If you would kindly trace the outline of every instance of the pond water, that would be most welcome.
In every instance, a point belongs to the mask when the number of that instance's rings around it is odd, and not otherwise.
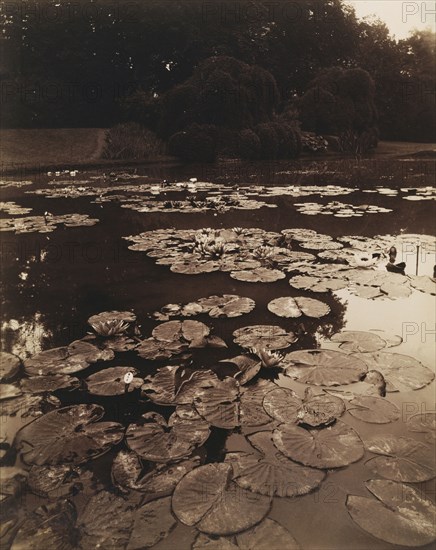
[[[347,408],[359,392],[373,391],[361,373],[351,381],[329,383],[303,380],[291,357],[275,367],[260,366],[255,354],[247,355],[259,372],[244,385],[233,382],[237,367],[219,361],[249,353],[250,347],[278,349],[283,356],[298,350],[326,349],[342,353],[348,362],[353,351],[369,369],[383,371],[388,385],[387,400],[396,406],[396,417],[390,423],[367,422],[347,411],[335,423],[314,428],[294,418],[293,429],[321,432],[345,424],[366,444],[359,457],[334,468],[322,463],[315,472],[326,473],[324,479],[300,496],[276,496],[267,505],[242,493],[227,497],[229,509],[247,519],[243,528],[228,527],[229,538],[257,524],[267,515],[289,531],[302,549],[392,549],[401,543],[386,540],[386,532],[404,526],[379,515],[384,535],[353,521],[348,495],[372,496],[363,483],[373,478],[407,482],[425,499],[434,500],[434,475],[392,474],[397,465],[371,470],[366,461],[380,455],[368,449],[370,440],[406,437],[425,445],[434,459],[434,416],[425,414],[435,410],[435,300],[434,281],[435,251],[435,165],[431,159],[340,159],[268,163],[230,162],[204,166],[160,165],[129,169],[7,177],[2,182],[2,221],[1,247],[2,267],[2,351],[18,356],[23,362],[45,350],[68,345],[92,332],[87,318],[105,311],[135,312],[136,320],[127,329],[133,348],[165,320],[165,316],[152,316],[167,304],[188,304],[213,295],[238,295],[255,301],[255,307],[236,317],[211,317],[205,308],[195,316],[167,315],[166,320],[194,320],[203,323],[228,346],[213,346],[206,337],[190,349],[187,345],[198,337],[185,337],[183,350],[156,361],[140,356],[134,348],[67,372],[82,381],[79,386],[51,391],[61,402],[44,404],[43,411],[79,404],[95,404],[104,407],[102,420],[121,424],[120,430],[136,424],[144,413],[158,413],[168,420],[176,404],[164,405],[139,387],[115,396],[93,394],[83,380],[113,366],[136,368],[136,377],[151,379],[166,366],[181,366],[172,382],[177,388],[196,371],[214,370],[219,380],[231,378],[239,397],[260,380],[269,380],[265,394],[279,387],[293,389],[302,401],[308,385],[318,392],[337,389],[355,394],[341,399]],[[65,548],[127,547],[132,528],[120,502],[93,501],[95,518],[86,517],[86,503],[96,494],[121,495],[133,511],[158,493],[130,490],[114,479],[113,463],[120,453],[137,447],[122,436],[101,448],[95,460],[81,461],[74,488],[61,484],[48,496],[24,480],[32,466],[39,465],[41,478],[48,472],[51,458],[26,459],[18,430],[34,419],[25,403],[7,410],[14,396],[2,401],[2,478],[11,479],[19,472],[24,476],[18,490],[3,490],[6,501],[2,544],[15,548],[34,537],[35,549],[62,539]],[[195,420],[210,428],[210,435],[178,457],[198,457],[195,466],[222,463],[236,452],[256,453],[246,436],[261,431],[279,434],[282,423],[270,415],[264,423],[236,421],[229,427],[210,412],[211,404],[197,401],[202,389],[194,385]],[[190,524],[179,510],[190,506],[180,482],[172,502],[174,516],[164,507],[140,520],[154,530],[153,517],[161,517],[163,537],[154,548],[190,549],[195,539],[198,548],[203,548],[199,530],[217,535],[201,514]],[[79,518],[67,534],[52,524],[49,536],[29,527],[31,511],[44,504],[61,502],[61,496],[73,503]],[[327,304],[326,313],[294,316],[277,316],[267,305],[278,297],[308,297]],[[22,365],[18,373],[2,380],[20,390],[29,374],[54,374],[57,370],[45,371],[49,359],[42,358],[40,371]],[[267,325],[255,344],[244,347],[234,342],[234,330],[255,325]],[[216,522],[225,523],[225,515],[210,502],[216,478],[207,476],[198,507],[210,506]],[[270,446],[283,459],[315,468],[316,459],[295,453],[296,440],[289,451]],[[391,245],[396,247],[395,263],[405,262],[404,273],[391,273],[385,269]],[[271,324],[295,335],[285,346],[268,345],[276,337]],[[400,370],[415,379],[393,392],[393,381]],[[315,277],[323,284],[339,279],[336,289],[314,292]],[[401,538],[403,546],[434,547],[420,533],[413,544]],[[244,549],[242,538],[218,539],[216,549],[230,543]],[[342,346],[332,335],[346,331],[362,331],[342,339]],[[128,548],[141,548],[139,526]],[[410,432],[411,416],[428,427]],[[139,472],[147,472],[153,463],[138,451],[143,460]],[[302,253],[290,268],[286,250]],[[161,339],[160,351],[168,349],[177,337]],[[393,357],[391,369],[383,370],[388,352],[402,355]],[[229,401],[222,398],[216,403],[224,416]],[[260,276],[272,282],[256,281],[252,271],[263,269]],[[124,476],[138,477],[138,471],[127,468]],[[367,344],[373,333],[382,346]],[[42,441],[48,434],[36,430],[34,437]],[[384,354],[382,359],[367,359],[372,352]],[[368,283],[368,274],[376,273],[380,280]],[[106,338],[90,340],[101,349]],[[225,258],[232,264],[228,269],[220,269]],[[399,336],[392,347],[387,334]],[[414,358],[403,367],[403,355]],[[164,499],[174,491],[174,484],[165,492]],[[68,470],[71,459],[61,462]],[[82,215],[64,220],[66,214]],[[66,444],[60,435],[57,444]]]

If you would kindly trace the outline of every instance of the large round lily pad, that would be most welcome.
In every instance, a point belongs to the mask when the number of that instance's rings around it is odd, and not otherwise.
[[[239,385],[233,378],[227,377],[223,380],[216,379],[215,383],[211,386],[200,388],[195,392],[194,403],[196,409],[201,416],[214,426],[226,429],[231,429],[239,425],[239,404],[237,400],[239,396]]]
[[[249,442],[260,452],[231,452],[226,455],[225,462],[231,464],[233,469],[233,480],[241,487],[263,495],[286,497],[293,497],[309,493],[320,485],[325,477],[325,473],[317,469],[307,467],[288,459],[273,446],[270,432],[263,431],[248,436]]]
[[[271,502],[270,497],[243,490],[230,480],[233,474],[231,465],[222,463],[211,463],[195,469],[184,476],[175,489],[172,500],[173,511],[181,522],[189,526],[195,526],[199,531],[213,535],[230,535],[244,531],[252,527],[264,519],[270,510]]]
[[[370,369],[380,371],[386,380],[386,391],[391,392],[417,390],[429,384],[435,378],[435,374],[428,368],[414,358],[406,355],[381,351],[382,352],[355,354],[354,356],[364,361]]]
[[[371,459],[366,462],[366,466],[373,472],[383,477],[394,481],[407,482],[418,482],[430,480],[436,477],[434,449],[414,439],[402,437],[398,437],[388,434],[381,436],[376,436],[365,441],[365,447],[370,451],[380,456]]]
[[[91,404],[82,404],[62,408],[52,411],[37,419],[19,431],[16,438],[16,442],[25,463],[40,465],[46,464],[51,465],[69,463],[80,464],[103,454],[123,439],[124,430],[121,424],[114,422],[96,422],[104,416],[104,408]]]
[[[285,372],[286,375],[299,381],[304,383],[316,385],[331,386],[349,384],[360,380],[368,370],[365,362],[358,357],[332,350],[322,349],[315,350],[303,350],[291,352],[285,355],[284,362],[287,366]]]
[[[22,379],[20,385],[23,392],[30,393],[38,393],[53,392],[62,389],[66,389],[71,390],[80,387],[80,381],[74,377],[66,375],[49,375],[47,376],[36,376]]]
[[[173,414],[168,422],[158,413],[150,412],[144,414],[138,423],[130,424],[127,429],[126,436],[127,445],[142,458],[153,462],[166,463],[184,458],[190,455],[196,447],[201,446],[208,438],[210,433],[209,424],[199,417],[195,418],[185,419]]]
[[[332,277],[298,275],[293,277],[289,280],[289,284],[294,288],[306,290],[310,290],[314,292],[326,292],[339,290],[344,288],[348,285],[346,280]]]
[[[88,322],[91,326],[97,323],[104,323],[110,321],[115,321],[127,323],[131,323],[136,320],[136,316],[133,312],[127,311],[107,311],[91,316],[88,320]]]
[[[381,397],[365,395],[357,396],[351,400],[347,409],[352,416],[369,423],[383,424],[393,422],[399,419],[400,415],[400,410],[396,405]]]
[[[247,348],[251,348],[273,350],[283,349],[288,347],[298,339],[292,332],[288,332],[276,325],[253,325],[238,329],[233,332],[234,341],[242,347]]]
[[[182,353],[188,349],[188,343],[177,340],[172,342],[168,342],[160,341],[154,338],[149,338],[141,341],[135,351],[144,359],[160,361],[161,360],[165,360]]]
[[[346,505],[349,513],[354,522],[370,534],[380,539],[396,546],[417,547],[429,544],[436,539],[436,534],[434,528],[434,519],[436,512],[435,505],[428,499],[423,496],[421,492],[407,485],[386,480],[375,479],[365,482],[366,487],[377,499],[353,495],[347,497]]]
[[[332,336],[331,341],[336,342],[340,342],[340,348],[348,352],[360,352],[364,353],[377,351],[386,347],[386,341],[374,332],[356,331],[343,331]]]
[[[289,318],[297,318],[303,315],[314,318],[320,318],[326,315],[330,312],[330,307],[325,303],[315,299],[303,297],[284,297],[280,298],[277,298],[268,303],[268,309],[277,316]]]
[[[416,432],[424,433],[427,441],[433,444],[436,437],[436,412],[431,411],[429,412],[418,413],[408,418],[406,425],[409,431]]]
[[[92,375],[85,380],[89,393],[93,395],[108,396],[114,396],[126,394],[140,388],[143,383],[142,378],[136,377],[138,371],[131,367],[118,366],[105,369]],[[130,380],[127,384],[126,380]]]
[[[106,361],[114,358],[114,352],[109,349],[101,350],[95,346],[87,342],[80,340],[72,342],[68,347],[53,348],[40,353],[25,361],[24,365],[26,373],[31,376],[62,374],[72,374],[78,372],[87,368],[90,364],[101,360]]]
[[[364,446],[357,433],[350,426],[338,420],[334,425],[323,429],[313,429],[309,430],[290,424],[281,424],[273,433],[273,441],[275,446],[290,459],[315,468],[336,468],[346,466],[361,459],[364,453]]]
[[[205,324],[198,321],[189,320],[179,321],[175,320],[166,322],[159,325],[153,330],[152,335],[156,340],[167,342],[185,341],[190,343],[202,340],[209,335],[210,329]]]
[[[285,278],[285,274],[281,271],[277,269],[272,269],[261,267],[249,270],[231,271],[230,276],[234,279],[246,282],[254,282],[269,283],[277,281]]]

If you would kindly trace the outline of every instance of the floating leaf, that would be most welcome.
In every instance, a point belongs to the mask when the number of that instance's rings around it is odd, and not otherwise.
[[[250,349],[251,348],[273,350],[283,349],[288,347],[297,340],[296,336],[292,332],[288,332],[276,325],[253,325],[238,329],[233,332],[234,341],[242,347]]]
[[[324,292],[340,290],[347,286],[347,281],[342,279],[329,277],[322,277],[312,276],[298,275],[293,277],[289,280],[289,284],[293,287],[298,289],[309,290],[316,292]]]
[[[348,384],[359,381],[367,371],[367,367],[364,361],[355,356],[351,356],[334,350],[303,350],[291,352],[286,355],[284,361],[288,365],[285,371],[285,375],[307,384],[330,386]]]
[[[340,348],[350,353],[355,352],[359,352],[364,353],[377,351],[386,347],[386,341],[376,334],[372,332],[356,331],[343,331],[330,337],[332,342],[340,342]]]
[[[130,505],[122,498],[106,491],[101,491],[89,499],[85,507],[80,514],[77,522],[77,526],[81,534],[80,544],[82,549],[101,548],[111,550],[115,550],[126,547],[129,541],[134,520],[134,514]]]
[[[133,528],[131,533],[127,550],[139,550],[151,547],[167,536],[173,530],[177,523],[177,519],[173,516],[171,506],[171,497],[166,497],[148,502],[135,511],[134,518]]]
[[[381,329],[370,329],[370,332],[375,334],[377,335],[386,342],[386,347],[395,347],[399,345],[403,342],[403,338],[399,335],[394,334]]]
[[[124,492],[132,490],[146,493],[150,495],[161,496],[168,495],[172,493],[176,485],[185,474],[200,465],[200,458],[196,456],[170,464],[156,464],[145,466],[135,452],[121,450],[114,460],[112,467],[112,480],[115,485]]]
[[[43,466],[34,466],[30,469],[28,479],[28,485],[30,490],[37,495],[46,498],[55,498],[64,497],[76,490],[83,488],[84,484],[92,482],[92,473],[88,471],[84,471],[78,468],[74,468],[68,465],[63,465],[49,466],[45,465]]]
[[[316,427],[329,425],[342,415],[345,411],[345,406],[343,401],[338,397],[323,392],[316,395],[310,387],[305,390],[305,396],[301,406],[297,413],[297,423],[312,427]]]
[[[104,416],[104,409],[100,406],[89,404],[82,404],[62,408],[48,413],[23,428],[18,432],[16,440],[24,462],[28,464],[41,465],[45,464],[52,465],[71,463],[78,465],[103,454],[122,440],[124,433],[123,427],[119,424],[114,422],[96,422]]]
[[[261,362],[252,358],[247,355],[239,355],[232,358],[222,360],[219,362],[229,363],[234,364],[238,368],[238,372],[234,376],[237,381],[242,385],[246,384],[248,382],[257,375],[260,370],[261,366]]]
[[[54,396],[48,394],[38,395],[25,394],[14,397],[7,397],[12,394],[10,390],[9,392],[2,395],[0,402],[0,411],[2,415],[9,416],[14,416],[19,414],[22,419],[30,417],[37,417],[58,407],[61,405],[60,401]],[[8,387],[11,385],[2,385]]]
[[[396,405],[381,397],[364,395],[358,396],[351,400],[348,408],[347,409],[351,415],[365,422],[380,424],[388,423],[396,421],[400,416],[400,411]]]
[[[23,392],[30,393],[38,393],[53,392],[62,389],[66,389],[70,390],[78,388],[80,386],[80,382],[77,378],[66,375],[50,375],[46,376],[36,376],[22,379],[20,385]]]
[[[188,344],[180,341],[166,342],[160,341],[154,338],[149,338],[141,341],[136,349],[136,351],[142,359],[153,360],[165,360],[182,353],[188,349]]]
[[[232,452],[226,454],[225,462],[231,464],[233,469],[233,480],[241,487],[257,493],[269,496],[292,497],[307,494],[319,486],[325,477],[324,473],[319,470],[301,465],[288,459],[273,446],[270,432],[258,432],[247,436],[250,442],[260,453]]]
[[[188,342],[201,340],[209,335],[210,331],[208,327],[203,323],[196,321],[187,320],[183,321],[168,321],[157,326],[152,332],[152,336],[157,340],[165,342],[174,342],[184,340]]]
[[[233,378],[227,377],[223,380],[216,379],[215,383],[211,386],[200,388],[195,392],[194,405],[199,414],[214,426],[226,429],[232,429],[239,425],[239,403],[236,401],[239,396],[239,385]]]
[[[173,414],[167,422],[160,414],[153,412],[143,414],[139,422],[130,424],[126,432],[127,446],[141,457],[152,462],[167,463],[189,456],[195,448],[202,445],[208,438],[210,433],[209,424],[200,418],[183,419]]]
[[[36,376],[58,374],[72,374],[78,372],[87,368],[90,364],[101,360],[106,361],[114,358],[114,354],[112,350],[101,350],[95,346],[87,342],[80,340],[72,342],[68,347],[53,348],[40,353],[25,361],[24,365],[26,373],[31,376]]]
[[[434,478],[436,474],[434,470],[435,464],[434,450],[431,447],[413,439],[402,437],[396,437],[385,433],[383,436],[377,436],[365,441],[365,447],[370,451],[377,454],[382,455],[368,460],[365,465],[373,472],[383,477],[394,481],[407,482],[417,482],[426,481]]]
[[[254,300],[246,297],[241,297],[237,295],[229,295],[225,294],[222,296],[212,296],[198,300],[198,303],[204,312],[208,312],[209,316],[213,318],[224,317],[232,318],[240,316],[253,310],[255,306]]]
[[[282,423],[292,423],[296,422],[298,412],[302,405],[302,401],[294,391],[288,388],[277,387],[266,394],[263,401],[263,406],[268,415]]]
[[[136,316],[133,312],[127,311],[106,311],[92,316],[88,319],[88,323],[92,326],[98,323],[117,322],[123,322],[128,324],[136,321]]]
[[[285,274],[281,271],[277,269],[270,269],[261,267],[250,270],[232,271],[229,275],[234,279],[246,282],[256,282],[269,283],[277,281],[285,278]]]
[[[330,311],[330,307],[321,301],[309,298],[299,297],[295,298],[289,297],[285,297],[281,298],[277,298],[268,303],[268,309],[277,316],[289,318],[297,318],[304,314],[309,317],[319,318],[327,315]]]
[[[417,390],[427,385],[434,379],[435,375],[432,371],[417,360],[412,357],[402,354],[386,352],[381,352],[358,354],[353,356],[364,361],[370,369],[380,371],[386,380],[386,391],[391,392]]]
[[[14,550],[38,548],[56,549],[63,550],[72,550],[76,547],[76,535],[74,527],[76,516],[76,511],[74,506],[69,500],[59,500],[56,502],[42,505],[29,513],[24,521],[20,526],[16,534],[11,548]]]
[[[15,378],[18,373],[20,369],[21,361],[17,356],[4,352],[0,352],[0,381],[5,382],[9,381]]]
[[[247,385],[241,388],[239,413],[241,426],[252,427],[260,426],[270,423],[271,419],[263,407],[263,401],[266,394],[273,389],[277,387],[273,382],[265,379],[258,379],[256,383]]]
[[[346,505],[352,520],[363,529],[375,537],[394,545],[399,545],[407,547],[416,547],[429,544],[436,539],[434,528],[434,520],[436,509],[432,502],[422,496],[422,492],[401,483],[395,483],[391,481],[377,479],[364,482],[367,488],[377,499],[351,495],[347,497]]]
[[[270,509],[271,501],[269,497],[243,490],[230,480],[232,475],[232,468],[229,464],[219,463],[211,463],[195,469],[184,476],[177,486],[174,492],[172,502],[173,511],[181,522],[189,526],[195,526],[199,531],[214,535],[230,535],[244,531],[252,527],[265,518]]]
[[[436,435],[436,412],[425,412],[423,413],[419,413],[412,416],[408,419],[406,424],[409,431],[416,432],[425,433],[426,440],[431,443],[435,441]]]
[[[346,466],[359,460],[364,455],[364,447],[357,433],[350,426],[338,420],[334,425],[320,430],[316,429],[309,430],[290,424],[282,424],[273,433],[273,442],[278,449],[289,458],[305,465],[317,468],[336,468]]]
[[[114,396],[126,394],[135,390],[141,387],[143,383],[142,378],[132,376],[138,374],[137,370],[130,367],[120,367],[111,367],[98,372],[88,377],[85,381],[89,393],[93,395],[108,396]],[[125,383],[125,377],[132,374],[130,383]]]
[[[412,287],[422,292],[433,295],[436,295],[436,279],[426,276],[412,276],[410,283]]]
[[[278,523],[270,518],[267,518],[259,524],[251,529],[237,535],[236,538],[238,548],[242,549],[263,550],[283,549],[290,550],[300,550],[300,546],[288,530]]]

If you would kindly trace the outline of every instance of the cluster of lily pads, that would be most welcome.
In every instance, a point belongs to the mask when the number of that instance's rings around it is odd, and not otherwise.
[[[435,238],[423,235],[377,236],[373,238],[346,236],[336,239],[309,229],[285,229],[279,233],[266,231],[258,228],[235,228],[230,229],[211,229],[191,230],[159,229],[124,238],[134,243],[128,249],[146,252],[148,256],[154,258],[159,265],[169,265],[172,272],[192,275],[217,271],[229,272],[232,278],[247,282],[273,282],[285,278],[287,273],[292,273],[289,283],[292,287],[317,292],[327,292],[347,288],[356,295],[366,298],[400,298],[409,296],[414,289],[431,294],[436,294],[436,282],[433,277],[403,274],[404,267],[400,268],[386,260],[390,247],[397,245],[399,249],[407,247],[410,252],[419,244],[424,252],[434,254]]]
[[[360,205],[347,204],[337,201],[333,201],[327,204],[317,203],[313,202],[297,203],[294,204],[298,212],[307,215],[332,215],[336,217],[348,218],[349,217],[361,217],[365,214],[384,213],[392,212],[392,209],[385,208],[380,206],[364,204]]]
[[[384,434],[363,439],[342,417],[349,414],[359,421],[382,424],[399,421],[400,409],[385,397],[386,393],[417,390],[434,381],[432,371],[412,357],[389,351],[402,343],[401,337],[380,331],[344,331],[334,335],[326,348],[288,351],[299,340],[295,334],[274,325],[247,325],[232,332],[240,354],[223,357],[215,367],[205,369],[195,357],[196,349],[207,347],[228,348],[225,341],[212,334],[209,325],[183,317],[202,312],[212,318],[246,314],[255,306],[249,299],[232,295],[206,297],[186,305],[170,304],[159,314],[183,318],[157,324],[148,338],[142,337],[133,312],[110,311],[94,315],[88,321],[93,332],[65,347],[46,350],[23,361],[7,352],[0,355],[3,415],[20,415],[24,424],[6,450],[4,458],[17,451],[25,468],[10,476],[2,490],[6,525],[1,538],[6,547],[69,548],[125,548],[131,550],[150,547],[169,535],[179,522],[191,528],[194,540],[192,548],[264,548],[265,540],[279,548],[300,548],[292,532],[268,517],[274,498],[295,498],[320,489],[332,470],[351,465],[371,453],[364,466],[376,477],[365,484],[376,498],[348,495],[346,506],[353,521],[370,534],[393,544],[419,546],[435,540],[432,521],[434,505],[408,484],[435,478],[432,447],[411,438]],[[281,316],[326,315],[329,308],[318,301],[274,299],[267,307]],[[223,453],[222,460],[209,458],[206,443],[216,429],[238,434],[245,442],[242,448]],[[133,419],[129,413],[114,421],[105,417],[104,404],[94,404],[92,399],[133,400],[140,414]],[[429,441],[434,440],[436,412],[413,415],[406,425],[411,432],[425,432]],[[111,450],[111,487],[95,477],[89,464]],[[48,501],[30,512],[17,504],[26,489]],[[272,380],[291,379],[307,389],[301,394]],[[64,406],[61,399],[65,391],[77,393],[76,404]],[[127,351],[137,354],[143,360],[130,367]]]
[[[85,214],[73,214],[57,215],[47,214],[43,216],[32,216],[16,218],[0,219],[0,232],[14,231],[17,234],[38,232],[43,233],[53,232],[60,224],[66,227],[89,226],[95,225],[100,220],[92,218]]]
[[[0,202],[0,211],[6,213],[10,215],[22,215],[30,213],[32,210],[32,208],[28,208],[18,205],[14,202],[10,201],[5,201],[7,202]]]

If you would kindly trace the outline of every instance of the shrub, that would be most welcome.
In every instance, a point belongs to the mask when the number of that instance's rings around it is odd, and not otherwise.
[[[244,159],[253,160],[260,157],[261,151],[261,142],[257,134],[253,130],[249,129],[244,129],[239,134],[239,156]]]
[[[129,123],[118,124],[109,130],[106,136],[106,140],[102,155],[103,158],[114,159],[148,159],[152,157],[161,156],[164,152],[164,144],[153,132],[135,122],[127,122]]]
[[[175,156],[186,162],[213,162],[216,157],[216,130],[213,126],[193,124],[185,130],[176,133],[171,136],[168,143],[168,150],[170,154]]]
[[[260,154],[261,158],[266,159],[275,159],[278,157],[279,143],[279,138],[273,123],[264,123],[256,126],[255,131],[259,138],[261,145],[261,150]]]

